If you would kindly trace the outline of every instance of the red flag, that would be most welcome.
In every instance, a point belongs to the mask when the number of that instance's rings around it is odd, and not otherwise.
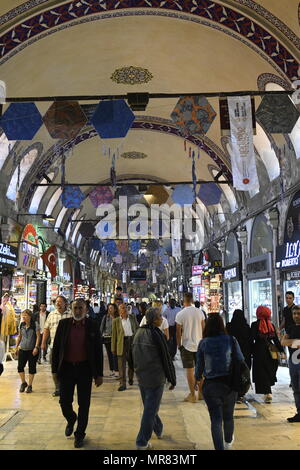
[[[46,266],[48,267],[52,277],[53,278],[57,275],[56,264],[56,260],[57,250],[55,245],[52,245],[48,250],[44,252],[42,256],[41,256]]]

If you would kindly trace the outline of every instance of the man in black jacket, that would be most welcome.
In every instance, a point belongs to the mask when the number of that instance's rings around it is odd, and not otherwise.
[[[67,437],[71,435],[76,421],[78,419],[77,428],[75,432],[75,448],[82,447],[88,420],[93,376],[97,388],[103,383],[103,358],[101,338],[99,329],[96,323],[91,319],[85,316],[88,314],[86,302],[80,298],[73,301],[72,306],[72,317],[61,320],[58,325],[54,341],[52,356],[52,373],[57,374],[60,381],[60,403],[63,414],[67,421],[67,426],[65,432]],[[79,407],[78,412],[78,418],[72,406],[75,384],[77,387],[78,403]]]

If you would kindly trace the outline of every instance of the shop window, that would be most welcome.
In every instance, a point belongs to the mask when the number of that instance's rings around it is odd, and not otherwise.
[[[2,135],[0,137],[0,170],[1,170],[6,160],[16,141],[9,141],[4,133],[2,133]]]
[[[36,190],[32,199],[29,210],[29,213],[34,214],[38,212],[38,209],[41,201],[44,195],[48,188],[47,186],[38,186]],[[51,173],[47,175],[51,182],[54,176],[54,173]],[[45,184],[48,182],[45,178],[41,180],[41,184]]]
[[[279,162],[275,153],[271,146],[271,143],[267,135],[262,128],[257,122],[256,124],[256,135],[253,136],[254,145],[257,151],[267,170],[270,181],[274,180],[276,178],[280,175],[280,167]]]
[[[251,241],[251,257],[260,256],[273,251],[273,237],[271,228],[267,224],[267,218],[263,215],[258,215],[255,220],[252,228]]]
[[[53,210],[57,203],[62,193],[62,189],[60,188],[58,188],[54,193],[51,198],[47,206],[45,214],[50,215],[52,214]]]
[[[15,201],[18,189],[20,188],[25,177],[32,166],[38,155],[38,150],[34,149],[30,151],[21,159],[20,164],[16,167],[12,177],[10,181],[6,195],[9,200]]]
[[[63,207],[60,212],[55,222],[55,227],[60,227],[64,217],[68,209],[68,208]],[[58,228],[53,229],[57,232],[58,230]]]

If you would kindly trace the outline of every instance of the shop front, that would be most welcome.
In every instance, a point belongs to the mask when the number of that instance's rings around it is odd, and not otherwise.
[[[12,287],[12,280],[14,271],[17,267],[18,252],[17,248],[8,244],[0,242],[0,298],[2,298],[2,295],[7,292],[10,292]]]
[[[234,233],[229,233],[225,246],[224,259],[223,284],[224,296],[224,307],[226,314],[226,321],[231,321],[234,310],[239,309],[243,310],[243,291],[241,267],[241,254],[240,245]]]
[[[18,266],[18,270],[14,273],[12,283],[12,291],[15,302],[15,307],[16,313],[20,313],[24,309],[28,308],[32,309],[33,305],[37,304],[37,292],[36,273],[38,269],[39,249],[38,237],[35,229],[33,225],[30,224],[25,227],[22,235],[19,249]]]
[[[249,323],[256,321],[256,310],[259,305],[263,305],[269,307],[272,312],[272,320],[276,325],[277,321],[275,311],[276,300],[275,275],[272,265],[273,245],[273,235],[271,227],[268,225],[267,220],[263,213],[255,218],[252,228],[250,244],[250,257],[246,262],[246,275],[248,286]]]
[[[271,252],[265,255],[256,257],[248,260],[246,266],[247,277],[249,285],[248,292],[249,290],[249,319],[250,323],[257,320],[256,313],[257,307],[261,305],[269,307],[273,313],[273,306],[275,302],[274,295],[275,295],[274,282],[272,274],[272,257]]]
[[[209,249],[203,251],[203,252],[200,256],[200,261],[203,261],[200,265],[202,270],[201,279],[201,289],[197,285],[200,298],[200,300],[206,302],[208,313],[212,313],[223,312],[223,284],[222,267],[221,254],[218,249],[214,247],[210,247]]]
[[[77,261],[75,265],[75,269],[74,274],[75,277],[74,282],[74,298],[78,297],[86,299],[86,300],[90,298],[90,288],[88,282],[85,263],[81,262],[82,261]]]
[[[236,264],[231,266],[224,268],[223,278],[224,296],[224,302],[226,314],[226,320],[231,321],[234,311],[237,309],[243,310],[243,297],[242,282],[240,268],[240,264]]]
[[[283,245],[278,246],[276,252],[276,268],[279,270],[281,283],[284,296],[287,291],[292,291],[295,296],[294,303],[298,305],[300,304],[300,190],[293,197],[288,210],[285,224]]]

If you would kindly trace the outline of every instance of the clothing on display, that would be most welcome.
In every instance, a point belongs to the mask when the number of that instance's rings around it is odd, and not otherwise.
[[[1,307],[2,311],[1,333],[1,337],[5,337],[13,335],[17,333],[15,311],[10,301],[5,301],[3,298],[2,301]]]

